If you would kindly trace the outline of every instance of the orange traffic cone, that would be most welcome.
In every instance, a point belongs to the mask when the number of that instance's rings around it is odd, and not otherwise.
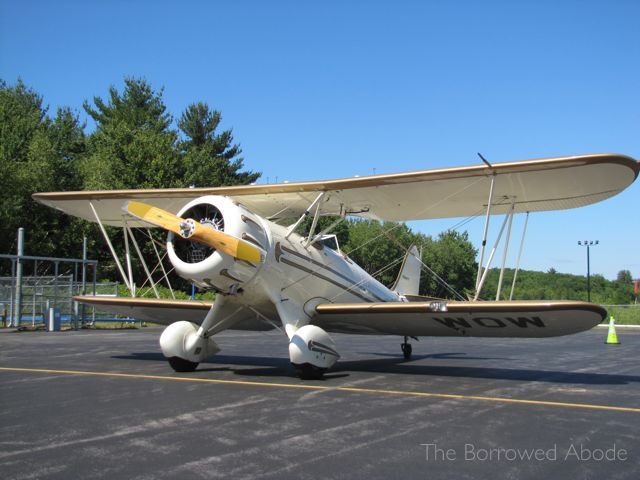
[[[618,345],[621,343],[618,339],[615,329],[615,321],[613,316],[610,316],[610,320],[609,325],[607,337],[605,343],[605,344]]]

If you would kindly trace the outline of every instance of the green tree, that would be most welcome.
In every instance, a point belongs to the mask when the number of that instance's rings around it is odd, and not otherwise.
[[[420,293],[442,298],[458,298],[451,292],[451,288],[460,294],[471,293],[475,285],[477,266],[475,258],[477,252],[469,240],[467,232],[446,231],[439,234],[438,239],[434,241],[430,240],[423,245],[423,261],[428,267],[451,287],[449,288],[442,284],[433,273],[422,271]]]
[[[29,153],[30,169],[37,169],[37,183],[31,185],[27,193],[28,199],[25,203],[23,213],[26,218],[23,222],[32,226],[28,228],[27,245],[30,251],[42,255],[65,257],[79,257],[81,253],[82,237],[86,229],[83,221],[42,206],[31,199],[31,193],[38,191],[54,191],[77,190],[82,188],[81,180],[77,174],[78,166],[82,160],[86,147],[83,127],[78,118],[68,107],[59,108],[54,119],[46,118],[31,142]]]
[[[513,299],[524,300],[587,300],[587,287],[586,276],[560,273],[541,272],[520,270],[518,276]],[[594,274],[591,278],[591,302],[608,305],[615,304],[627,304],[633,302],[633,285],[605,279],[602,275]],[[499,274],[499,268],[490,269],[488,277],[482,292],[482,298],[492,299],[495,295]],[[514,269],[505,269],[503,292],[507,295],[505,285],[510,287],[513,277]]]
[[[186,184],[198,187],[213,186],[246,184],[254,182],[260,177],[260,173],[248,171],[240,171],[243,167],[243,158],[239,156],[242,151],[239,144],[233,144],[232,130],[225,130],[218,134],[216,132],[221,120],[220,112],[210,109],[206,103],[198,102],[190,105],[185,109],[177,123],[179,128],[186,138],[180,145],[183,157],[183,179]]]
[[[410,230],[406,225],[389,222],[382,223],[372,220],[357,220],[350,222],[348,240],[347,244],[343,246],[343,250],[347,253],[349,257],[369,273],[375,276],[380,282],[389,287],[395,282],[401,266],[401,261],[407,250],[413,243],[414,238]]]
[[[162,99],[163,89],[158,92],[154,91],[151,86],[144,78],[125,77],[124,81],[125,85],[122,95],[113,85],[109,87],[109,98],[107,102],[97,95],[93,99],[95,108],[87,101],[83,102],[84,108],[97,124],[99,129],[108,125],[119,124],[124,124],[133,129],[148,130],[163,132],[169,128],[173,117],[166,111],[166,107]]]
[[[3,173],[4,188],[0,189],[0,252],[15,252],[15,233],[18,227],[24,227],[26,231],[26,251],[42,255],[68,256],[77,252],[83,240],[76,240],[75,234],[80,224],[69,217],[35,203],[30,195],[37,191],[61,190],[80,187],[76,173],[77,164],[84,152],[85,142],[83,128],[75,114],[67,107],[59,109],[53,119],[49,118],[41,96],[18,79],[16,86],[10,86],[0,80],[0,167]]]
[[[205,103],[196,103],[188,107],[176,123],[186,139],[181,141],[178,130],[172,127],[173,118],[168,112],[163,99],[163,90],[155,91],[145,79],[126,77],[122,91],[111,85],[105,99],[95,96],[92,103],[85,101],[84,108],[87,113],[96,123],[96,129],[88,138],[87,153],[80,169],[84,189],[162,188],[175,187],[232,185],[252,182],[259,177],[258,173],[242,172],[243,159],[238,157],[241,151],[239,145],[233,144],[231,129],[216,135],[221,116],[219,112],[210,110]],[[118,274],[103,249],[95,253],[103,262],[112,279]],[[148,263],[154,263],[154,252],[148,244],[143,250]],[[143,279],[143,271],[133,259],[138,281]],[[116,244],[121,244],[120,231],[112,230]]]
[[[96,123],[96,131],[89,137],[88,148],[88,155],[81,169],[85,189],[157,188],[186,186],[180,175],[179,155],[176,147],[177,132],[169,128],[172,120],[162,99],[163,91],[155,92],[145,79],[126,78],[122,94],[114,86],[110,86],[108,101],[97,96],[93,98],[94,107],[86,100],[83,107],[87,113]]]
[[[620,270],[617,275],[616,280],[616,282],[620,284],[625,286],[630,285],[633,283],[633,278],[631,272],[628,270]]]
[[[23,224],[25,217],[23,213],[25,204],[29,202],[31,190],[40,182],[39,170],[31,164],[29,154],[33,138],[41,128],[47,111],[43,106],[41,96],[18,80],[14,87],[0,79],[0,167],[3,177],[3,186],[0,190],[0,252],[14,251],[16,229]]]
[[[633,278],[631,272],[628,270],[622,270],[617,273],[616,281],[611,283],[609,294],[612,304],[623,304],[632,303],[634,299],[633,290]]]

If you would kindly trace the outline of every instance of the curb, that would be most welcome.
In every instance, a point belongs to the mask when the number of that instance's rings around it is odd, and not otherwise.
[[[640,328],[640,325],[636,325],[618,324],[616,322],[615,327],[616,329],[621,328]],[[607,323],[605,324],[599,324],[595,327],[605,328],[609,328],[609,324]]]

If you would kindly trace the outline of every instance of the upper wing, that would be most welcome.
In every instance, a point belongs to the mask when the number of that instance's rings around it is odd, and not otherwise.
[[[404,336],[466,336],[489,337],[547,337],[571,334],[590,329],[605,319],[607,314],[606,310],[599,306],[589,303],[572,301],[550,301],[446,302],[446,311],[441,311],[445,303],[435,302],[376,303],[372,304],[322,304],[317,306],[313,324],[331,332],[372,334],[386,334]]]
[[[129,190],[38,193],[32,196],[39,202],[65,212],[91,221],[95,220],[90,204],[94,207],[104,224],[121,225],[124,214],[122,207],[127,200],[143,200],[168,211],[177,211],[191,199],[205,195],[222,195],[232,197],[260,216],[273,219],[297,217],[303,213],[321,192],[326,192],[319,209],[322,214],[350,214],[382,220],[397,221],[470,216],[478,213],[487,202],[491,176],[495,175],[493,214],[506,213],[515,200],[515,212],[555,210],[579,207],[600,201],[619,193],[635,180],[640,170],[640,164],[628,156],[611,154],[600,154],[532,160],[461,167],[323,181],[210,188]],[[130,225],[137,227],[140,222],[129,217]]]

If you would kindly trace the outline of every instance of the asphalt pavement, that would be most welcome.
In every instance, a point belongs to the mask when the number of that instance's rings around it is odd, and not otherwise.
[[[0,330],[0,470],[3,479],[73,478],[110,479],[292,478],[379,479],[399,478],[636,479],[640,470],[640,329],[618,330],[621,346],[604,345],[606,329],[597,329],[577,335],[548,339],[425,338],[413,343],[413,359],[404,361],[398,337],[332,335],[343,358],[321,381],[300,381],[288,363],[287,342],[282,333],[225,332],[215,337],[222,351],[191,374],[174,374],[160,352],[157,341],[162,329],[148,329],[47,333]]]

